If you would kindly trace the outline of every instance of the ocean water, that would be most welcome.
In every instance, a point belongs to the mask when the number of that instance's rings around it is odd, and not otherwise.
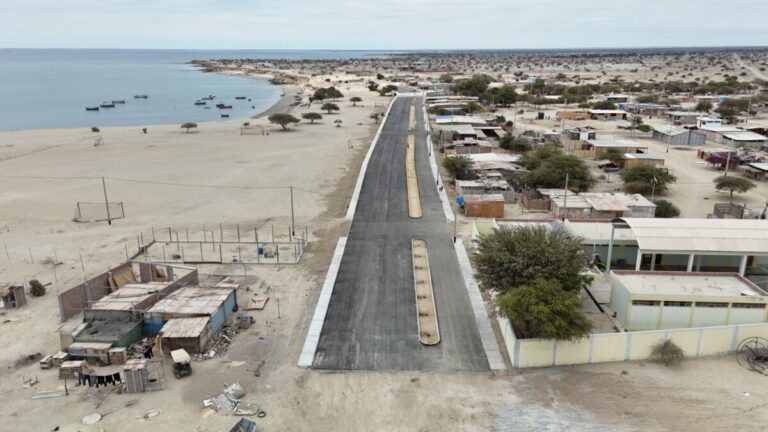
[[[117,126],[141,126],[222,120],[221,113],[230,114],[230,119],[250,117],[266,110],[280,98],[281,89],[262,80],[205,73],[186,62],[197,59],[242,58],[275,59],[281,58],[302,59],[346,59],[385,54],[381,52],[347,51],[250,50],[89,50],[46,49],[0,49],[0,131],[46,128],[67,128]],[[102,108],[96,112],[86,111],[85,106],[96,106],[113,100],[125,100],[125,104],[117,104],[115,108]],[[217,97],[212,101],[207,101],[208,109],[193,104],[198,100],[211,94]],[[220,110],[215,107],[216,102],[232,105],[232,110]],[[148,99],[133,99],[138,94],[148,94]],[[245,96],[247,100],[236,100],[236,96]]]

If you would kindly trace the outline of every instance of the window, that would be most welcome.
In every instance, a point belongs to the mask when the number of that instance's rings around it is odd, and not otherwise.
[[[748,309],[763,309],[765,308],[765,304],[759,303],[733,303],[731,308]]]
[[[658,306],[660,305],[660,301],[640,300],[633,300],[631,305],[638,306]]]
[[[728,308],[728,303],[709,302],[696,302],[696,307],[699,308]]]
[[[690,307],[692,304],[692,302],[674,301],[665,301],[664,304],[665,307]]]

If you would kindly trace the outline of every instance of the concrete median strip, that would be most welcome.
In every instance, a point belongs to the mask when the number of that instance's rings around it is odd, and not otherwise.
[[[406,170],[406,182],[408,205],[408,209],[409,217],[414,218],[422,218],[422,212],[418,181],[415,157],[415,139],[414,135],[409,135],[407,139],[407,147],[405,164]]]
[[[440,341],[440,336],[432,282],[428,258],[427,245],[424,240],[412,239],[412,251],[415,295],[417,308],[417,320],[419,337],[419,341],[425,345],[437,345]]]

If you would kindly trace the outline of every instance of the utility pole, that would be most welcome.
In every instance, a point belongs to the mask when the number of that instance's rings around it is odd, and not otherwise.
[[[290,186],[290,190],[291,210],[291,232],[292,236],[295,236],[295,228],[294,209],[293,192],[293,188],[294,187]]]
[[[655,188],[657,181],[655,177],[655,175],[652,179],[652,189],[651,202],[654,202]]]
[[[728,173],[730,165],[731,151],[729,148],[728,152],[725,170],[723,176],[726,177]]]
[[[105,202],[106,211],[108,224],[111,225],[111,218],[109,205],[107,191],[105,181],[105,179],[102,175],[101,180],[102,178],[102,183]]]
[[[569,173],[566,173],[565,187],[564,206],[564,213],[562,217],[562,221],[566,220],[567,214],[567,201],[568,191],[569,177]]]

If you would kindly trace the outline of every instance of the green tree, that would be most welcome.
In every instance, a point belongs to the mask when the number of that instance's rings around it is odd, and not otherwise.
[[[511,134],[507,134],[502,136],[499,143],[499,146],[504,149],[520,153],[528,151],[532,149],[533,145],[530,140],[524,137],[520,136],[516,137]]]
[[[730,192],[730,202],[733,203],[733,196],[734,192],[741,193],[747,192],[756,187],[755,183],[745,178],[733,176],[720,176],[713,179],[716,190],[725,190]]]
[[[478,267],[478,279],[485,288],[500,295],[505,294],[536,279],[549,279],[557,281],[563,290],[577,294],[580,289],[590,282],[592,278],[582,272],[588,263],[579,239],[563,235],[559,232],[546,227],[536,226],[532,227],[502,228],[494,230],[491,234],[483,235],[476,242],[476,250],[475,261]]]
[[[370,81],[367,86],[368,90],[375,92],[378,91],[379,85],[379,84],[372,81]]]
[[[322,115],[320,113],[312,112],[309,112],[302,114],[302,118],[306,120],[309,120],[311,124],[315,122],[314,121],[322,119]]]
[[[375,124],[379,124],[381,115],[380,113],[373,113],[368,117],[372,119],[377,123]]]
[[[669,201],[665,200],[656,200],[655,205],[656,203],[655,216],[657,218],[674,218],[679,216],[680,212],[679,208]]]
[[[44,285],[36,279],[33,279],[29,281],[30,290],[30,294],[34,297],[40,297],[46,294],[46,289]]]
[[[614,103],[606,101],[599,101],[592,104],[592,108],[595,109],[600,109],[611,110],[616,109],[616,105]]]
[[[483,96],[484,101],[500,105],[506,107],[516,102],[517,98],[515,87],[507,84],[500,87],[487,89]]]
[[[191,122],[186,122],[188,123],[183,123],[181,126],[182,129],[185,129],[186,133],[189,133],[190,130],[198,127],[197,123]]]
[[[584,162],[575,156],[559,153],[544,160],[539,167],[531,171],[523,177],[523,182],[528,185],[533,187],[552,188],[561,188],[565,187],[566,179],[566,174],[568,178],[568,188],[572,190],[586,191],[596,184],[596,180]]]
[[[471,78],[453,83],[453,91],[459,95],[481,97],[486,91],[490,83],[493,82],[493,78],[487,75],[479,74],[480,75],[475,75]]]
[[[379,73],[377,73],[377,78],[378,80],[382,80],[386,77],[383,74]]]
[[[737,116],[744,113],[748,110],[749,106],[749,101],[745,99],[725,99],[719,106],[715,111],[725,118],[729,118]]]
[[[287,113],[276,113],[269,116],[268,119],[271,123],[276,124],[281,126],[284,131],[288,131],[288,125],[293,124],[299,123],[301,121],[292,115]]]
[[[520,164],[529,170],[534,170],[541,166],[544,161],[550,158],[561,154],[559,150],[553,145],[546,145],[538,148],[531,154],[526,155],[520,160]]]
[[[445,83],[451,83],[454,81],[454,77],[450,74],[443,74],[439,76],[440,81],[441,81]]]
[[[468,113],[473,113],[479,109],[479,106],[477,102],[471,101],[466,104],[465,111]]]
[[[673,183],[677,180],[675,176],[671,174],[666,170],[651,166],[642,165],[625,169],[619,174],[624,182],[624,190],[629,193],[637,193],[645,195],[655,194],[656,195],[663,195],[668,191],[669,185]]]
[[[314,92],[313,96],[315,100],[338,99],[344,96],[339,90],[332,86],[331,87],[318,89]]]
[[[327,111],[329,115],[333,111],[339,111],[339,106],[333,103],[327,102],[328,103],[324,103],[321,107],[321,110]]]
[[[379,92],[381,96],[385,96],[398,90],[398,87],[390,84],[382,88]]]
[[[508,318],[516,334],[522,338],[541,338],[561,340],[577,340],[588,336],[592,328],[592,324],[586,317],[581,309],[581,300],[578,293],[563,291],[559,283],[553,280],[537,279],[528,284],[521,286],[510,292],[496,298],[495,302],[500,313]]]
[[[333,121],[335,122],[333,123],[335,123],[337,128],[340,128],[342,123],[342,120],[341,119],[337,119]]]
[[[350,97],[350,102],[352,102],[354,107],[355,105],[356,107],[356,103],[361,102],[362,102],[362,98],[358,97],[359,96],[355,96],[351,98]]]
[[[671,340],[667,339],[656,343],[652,348],[650,358],[655,361],[662,363],[666,366],[677,364],[685,359],[685,354],[683,350]]]
[[[623,153],[618,150],[613,148],[609,148],[609,149],[605,151],[598,154],[596,158],[602,160],[607,160],[616,165],[620,165],[623,159]]]
[[[467,178],[472,167],[473,163],[471,159],[461,156],[454,156],[452,157],[446,157],[443,161],[442,165],[454,180],[461,180]]]

